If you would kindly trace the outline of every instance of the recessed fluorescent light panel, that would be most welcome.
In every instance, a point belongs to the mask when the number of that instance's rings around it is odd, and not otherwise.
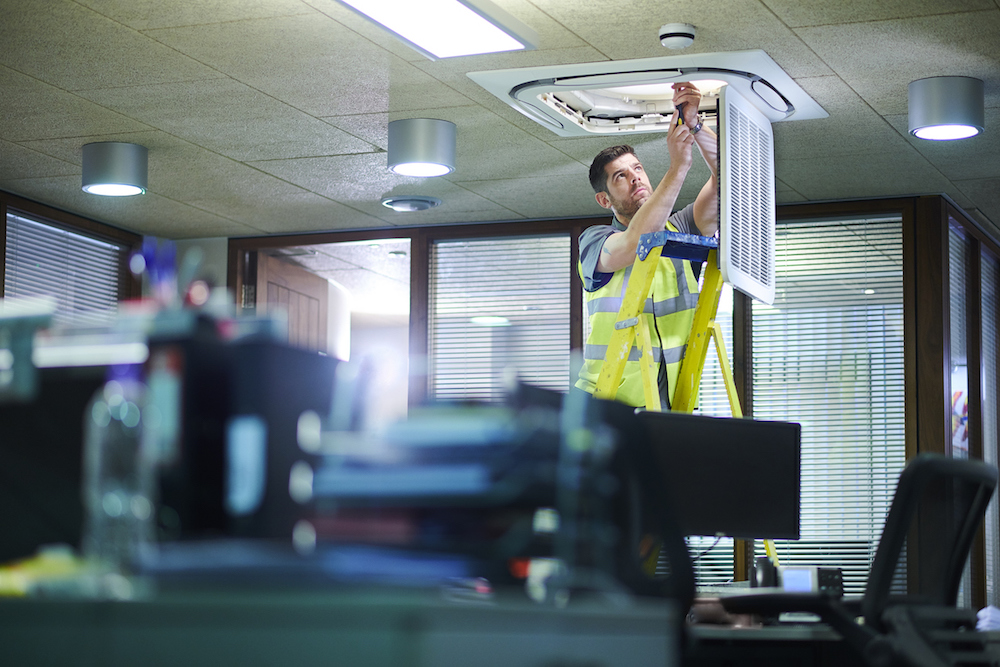
[[[487,0],[339,0],[344,4],[388,29],[421,53],[433,59],[530,49],[537,45],[537,34],[527,26]]]
[[[810,98],[763,50],[683,55],[657,58],[474,72],[467,75],[491,93],[562,137],[667,131],[672,111],[673,82],[694,82],[703,93],[701,108],[710,125],[714,125],[717,104],[721,88],[732,87],[771,122],[825,118],[829,115]]]

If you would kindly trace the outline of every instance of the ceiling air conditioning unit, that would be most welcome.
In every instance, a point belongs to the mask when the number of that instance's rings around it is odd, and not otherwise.
[[[762,50],[682,55],[656,58],[473,72],[467,76],[497,97],[558,135],[567,137],[667,131],[673,109],[671,83],[684,81],[694,82],[703,93],[701,109],[714,126],[718,99],[723,88],[735,90],[770,122],[826,118],[828,114],[813,100]]]

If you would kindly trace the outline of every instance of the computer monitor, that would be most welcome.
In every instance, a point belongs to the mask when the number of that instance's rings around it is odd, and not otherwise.
[[[647,442],[637,444],[650,447],[658,468],[654,473],[664,484],[682,534],[694,536],[726,536],[751,539],[798,539],[800,516],[800,424],[786,422],[712,417],[682,413],[639,411],[638,418],[647,434]]]

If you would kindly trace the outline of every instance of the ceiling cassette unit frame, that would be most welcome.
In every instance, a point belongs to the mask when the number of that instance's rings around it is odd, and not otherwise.
[[[475,72],[467,74],[470,78],[497,97],[558,135],[567,137],[667,131],[673,108],[671,83],[687,81],[695,83],[702,92],[701,110],[713,126],[720,89],[730,86],[771,122],[825,118],[829,115],[762,50],[684,55],[655,58]]]

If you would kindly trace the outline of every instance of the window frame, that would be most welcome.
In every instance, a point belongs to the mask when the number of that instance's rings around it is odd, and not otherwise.
[[[609,217],[605,216],[543,220],[400,227],[299,234],[246,237],[230,237],[228,246],[227,284],[234,290],[238,307],[244,304],[243,295],[245,286],[255,284],[256,253],[265,249],[304,245],[398,238],[410,239],[410,285],[409,354],[415,358],[426,357],[429,351],[428,324],[430,247],[436,240],[475,239],[494,237],[569,234],[571,239],[570,286],[570,351],[582,349],[582,284],[578,277],[578,238],[584,229],[595,224],[609,224]],[[412,375],[408,389],[409,406],[419,405],[428,399],[427,376]]]

